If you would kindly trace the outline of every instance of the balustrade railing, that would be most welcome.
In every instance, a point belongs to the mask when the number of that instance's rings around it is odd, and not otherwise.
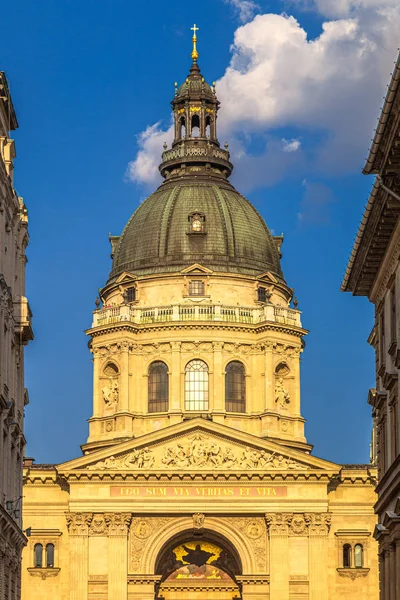
[[[128,304],[122,304],[118,306],[104,307],[94,312],[93,327],[101,326],[125,321],[137,324],[143,324],[176,321],[204,321],[225,322],[249,324],[259,324],[265,322],[272,322],[301,327],[300,311],[285,307],[280,307],[269,304],[262,307],[247,307],[216,305],[174,305],[170,306],[141,308]]]

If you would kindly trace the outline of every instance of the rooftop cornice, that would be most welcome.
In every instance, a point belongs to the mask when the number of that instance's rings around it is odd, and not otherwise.
[[[379,173],[380,166],[376,164],[377,155],[380,148],[381,142],[384,136],[389,117],[398,91],[400,79],[400,53],[399,53],[385,99],[378,121],[378,123],[368,157],[363,170],[363,174]]]

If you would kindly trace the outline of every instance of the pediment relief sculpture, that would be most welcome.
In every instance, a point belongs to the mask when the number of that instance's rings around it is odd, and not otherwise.
[[[121,456],[112,456],[88,466],[88,470],[105,470],[158,469],[162,470],[177,469],[195,470],[199,469],[226,470],[232,469],[243,470],[307,470],[309,466],[278,452],[258,449],[248,446],[244,447],[232,446],[223,443],[218,439],[198,434],[190,438],[179,439],[167,446],[146,447],[141,449],[136,449],[129,453]]]

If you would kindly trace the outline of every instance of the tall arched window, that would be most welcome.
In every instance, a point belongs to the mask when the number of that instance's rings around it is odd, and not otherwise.
[[[185,409],[190,410],[201,411],[209,409],[208,388],[208,366],[204,361],[196,359],[191,361],[186,365],[185,374]]]
[[[180,122],[180,135],[181,139],[184,139],[186,136],[186,122],[185,117],[181,117]]]
[[[43,564],[43,548],[42,544],[36,544],[34,547],[34,563],[35,567],[40,568],[42,568]]]
[[[211,121],[210,116],[207,116],[206,119],[206,137],[209,138],[210,138],[211,132]]]
[[[349,544],[344,544],[343,547],[343,568],[350,568],[351,566],[351,545]]]
[[[50,543],[46,545],[46,567],[49,568],[53,568],[54,566],[54,545]]]
[[[169,399],[169,378],[167,365],[161,361],[155,361],[149,366],[148,381],[148,412],[163,412],[168,411]]]
[[[245,371],[243,364],[238,361],[232,361],[226,366],[225,373],[225,409],[229,412],[245,412],[246,408],[246,394]]]
[[[354,566],[357,568],[362,568],[363,566],[363,546],[360,544],[356,544],[354,547]]]
[[[194,137],[199,137],[200,135],[200,119],[198,115],[193,115],[191,125],[191,136]]]

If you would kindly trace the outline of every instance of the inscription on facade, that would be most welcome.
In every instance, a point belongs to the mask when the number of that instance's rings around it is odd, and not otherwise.
[[[227,497],[240,497],[244,498],[248,497],[265,499],[270,498],[287,496],[287,488],[282,486],[265,487],[263,486],[258,487],[244,486],[239,487],[229,486],[195,486],[191,487],[185,486],[139,486],[135,487],[131,486],[113,486],[109,489],[111,497],[138,497],[142,498],[183,497],[203,498],[208,497]]]

